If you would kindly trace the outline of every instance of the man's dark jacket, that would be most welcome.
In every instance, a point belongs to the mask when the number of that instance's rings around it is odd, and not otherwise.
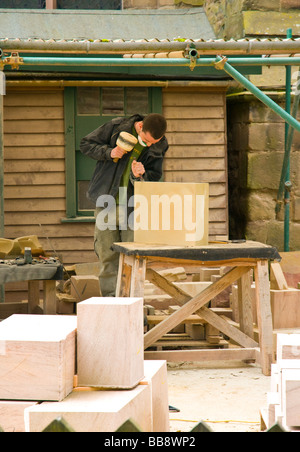
[[[130,152],[126,154],[116,163],[111,157],[111,150],[116,147],[116,142],[120,132],[125,131],[131,134],[135,122],[141,121],[145,118],[140,115],[135,115],[128,118],[116,118],[109,122],[101,126],[82,139],[80,145],[80,150],[83,154],[98,161],[88,189],[87,197],[96,204],[99,196],[104,195],[108,195],[117,196],[122,175],[125,169],[130,156]],[[137,160],[141,162],[145,168],[145,173],[143,177],[145,181],[159,181],[162,176],[163,159],[168,147],[167,139],[164,136],[158,143],[154,144],[149,147],[145,147]],[[133,181],[136,180],[131,171],[131,175],[127,195],[129,199],[133,193]]]

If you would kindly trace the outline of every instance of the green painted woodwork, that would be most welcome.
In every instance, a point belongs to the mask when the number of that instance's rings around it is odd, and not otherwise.
[[[75,107],[75,90],[72,88],[65,88],[64,93],[65,136],[65,156],[66,178],[66,214],[67,218],[76,218],[76,184],[75,161],[75,119],[74,115]]]
[[[122,10],[122,0],[57,0],[57,9],[70,9],[74,10],[78,9],[83,10],[101,10],[105,9],[110,10]]]
[[[61,417],[58,417],[47,426],[43,431],[44,432],[75,432],[71,426]]]
[[[1,3],[1,9],[41,9],[45,8],[45,0],[2,0]]]
[[[76,88],[70,87],[66,87],[64,91],[65,113],[65,142],[66,150],[65,154],[66,168],[66,218],[62,219],[62,222],[79,221],[83,222],[90,221],[95,222],[93,209],[89,210],[78,210],[78,192],[79,182],[90,180],[96,164],[96,161],[82,154],[79,149],[81,139],[93,130],[117,116],[122,115],[103,115],[103,104],[101,96],[103,88],[97,88],[100,98],[98,114],[78,114]],[[148,94],[148,108],[145,114],[153,112],[162,113],[162,92],[161,88],[147,88]],[[128,88],[124,87],[124,110],[123,115],[128,116],[134,112],[128,113],[127,92]],[[140,113],[138,110],[134,113]]]
[[[142,431],[138,424],[132,419],[129,419],[123,423],[116,431],[116,432],[121,433],[130,433],[134,432],[137,433],[142,432]]]
[[[276,423],[267,430],[265,431],[268,432],[288,432],[278,423]]]
[[[193,433],[211,432],[213,432],[211,428],[203,421],[201,421],[190,431]]]

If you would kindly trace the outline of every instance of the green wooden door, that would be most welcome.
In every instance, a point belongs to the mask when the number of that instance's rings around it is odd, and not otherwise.
[[[80,142],[82,138],[103,124],[118,116],[129,116],[137,113],[145,115],[152,112],[162,113],[162,94],[160,88],[135,87],[79,87],[75,88],[66,88],[65,93],[66,150],[67,196],[67,217],[80,219],[80,217],[92,217],[94,213],[94,206],[90,203],[86,197],[86,192],[96,164],[96,161],[83,155],[80,151]]]

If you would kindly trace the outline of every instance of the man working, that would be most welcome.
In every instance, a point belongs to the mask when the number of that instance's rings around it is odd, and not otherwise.
[[[103,211],[103,206],[99,200],[103,199],[103,195],[112,196],[117,204],[116,214],[113,223],[110,217],[110,224],[107,223],[105,228],[99,228],[96,221],[94,240],[94,248],[100,262],[100,270],[99,279],[102,296],[107,297],[115,295],[119,258],[119,254],[111,250],[111,245],[116,242],[133,242],[133,232],[131,228],[123,228],[127,220],[128,210],[124,208],[134,191],[134,181],[144,180],[149,181],[159,181],[162,176],[163,159],[169,145],[165,136],[167,123],[164,117],[154,113],[144,117],[138,114],[127,118],[116,118],[101,126],[81,140],[80,148],[81,152],[97,161],[96,167],[90,183],[87,196],[96,204],[95,218]],[[127,132],[137,137],[137,142],[132,151],[128,153],[117,144],[117,140],[121,132]]]

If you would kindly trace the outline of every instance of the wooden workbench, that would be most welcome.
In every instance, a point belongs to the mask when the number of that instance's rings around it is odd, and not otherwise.
[[[28,313],[34,313],[36,307],[39,303],[39,285],[40,281],[43,281],[44,295],[43,314],[56,314],[56,280],[63,280],[63,266],[60,262],[36,263],[21,265],[10,264],[8,260],[7,263],[0,263],[0,285],[3,285],[9,282],[28,281]]]
[[[231,348],[220,350],[195,350],[145,351],[145,358],[150,359],[166,359],[170,361],[200,361],[222,359],[254,359],[259,362],[265,375],[270,375],[273,359],[272,318],[270,302],[269,269],[268,261],[281,259],[276,248],[256,242],[248,241],[244,243],[214,243],[207,246],[195,247],[188,247],[153,245],[137,243],[116,243],[111,247],[120,254],[120,260],[116,296],[144,297],[144,280],[148,280],[176,299],[181,308],[153,328],[144,335],[144,350],[146,350],[165,334],[181,323],[191,314],[195,314],[220,331],[241,346],[235,349]],[[170,282],[153,269],[158,267],[168,267],[176,265],[199,267],[220,266],[232,267],[224,276],[193,298]],[[239,301],[239,310],[240,324],[238,329],[222,316],[204,306],[211,300],[234,282],[238,282],[240,296]],[[252,305],[250,295],[250,281],[249,274],[250,270],[254,270],[256,289],[257,320],[259,333],[259,344],[254,339]]]

